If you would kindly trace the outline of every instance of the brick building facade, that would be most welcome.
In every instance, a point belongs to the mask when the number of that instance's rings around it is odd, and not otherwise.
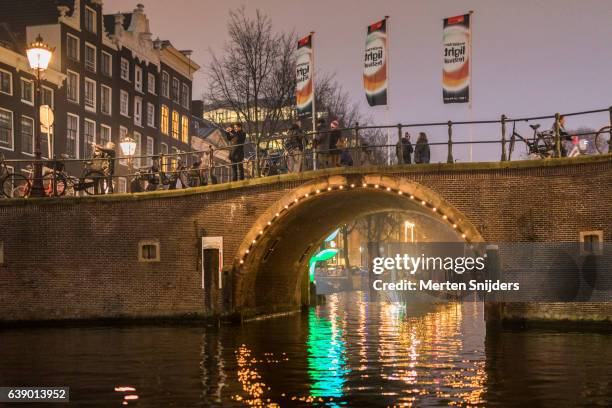
[[[102,0],[24,0],[17,2],[4,2],[0,7],[0,19],[7,28],[5,37],[12,36],[14,52],[25,55],[25,46],[39,34],[55,51],[47,76],[50,81],[53,72],[59,73],[54,98],[53,155],[67,154],[75,158],[89,158],[92,153],[91,143],[103,144],[112,140],[117,145],[117,156],[121,155],[118,146],[123,137],[129,135],[137,141],[136,156],[155,154],[180,153],[190,149],[192,80],[199,66],[191,60],[189,51],[179,51],[167,40],[154,40],[143,5],[139,4],[132,12],[104,15]],[[12,110],[15,119],[27,114],[32,110],[28,104],[8,103],[0,96],[0,108]],[[13,149],[0,145],[7,157],[27,160],[30,156],[24,155],[16,145]],[[117,180],[119,191],[125,191],[127,181],[121,177]],[[135,159],[136,167],[150,165],[150,161]],[[0,58],[0,66],[13,66],[10,59]],[[74,164],[68,168],[73,174],[81,171],[80,165]],[[116,171],[124,175],[127,170],[123,161]],[[13,82],[19,84],[21,74],[14,75]],[[20,133],[19,127],[15,125],[15,132]],[[22,70],[24,76],[31,75]]]

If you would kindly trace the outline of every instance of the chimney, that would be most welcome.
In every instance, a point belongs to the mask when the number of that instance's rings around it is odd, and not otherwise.
[[[192,115],[199,118],[203,118],[204,106],[204,104],[202,100],[192,100],[191,107],[191,111]]]
[[[124,21],[124,15],[120,13],[118,13],[114,15],[115,25],[115,31],[114,29],[115,36],[121,36],[123,33],[124,29],[123,25]]]

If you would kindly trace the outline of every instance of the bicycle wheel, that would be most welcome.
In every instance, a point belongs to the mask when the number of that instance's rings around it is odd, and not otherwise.
[[[2,181],[2,196],[9,198],[25,198],[29,196],[31,188],[31,184],[28,178],[22,175],[18,174],[8,174]]]
[[[103,184],[105,177],[103,173],[99,171],[95,170],[90,170],[84,175],[80,181],[81,190],[84,191],[88,195],[96,195],[103,194]]]
[[[68,186],[66,176],[60,173],[52,174],[54,173],[47,173],[43,178],[43,185],[45,189],[47,196],[62,196],[66,194]]]
[[[600,154],[608,153],[612,153],[610,149],[610,140],[612,128],[611,126],[605,126],[598,131],[595,137],[594,142],[595,146],[597,150]]]

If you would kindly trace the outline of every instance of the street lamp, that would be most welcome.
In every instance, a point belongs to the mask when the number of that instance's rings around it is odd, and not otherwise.
[[[27,58],[31,69],[36,71],[36,91],[34,96],[35,102],[35,109],[37,108],[36,99],[38,94],[38,99],[42,104],[42,98],[41,75],[48,67],[52,57],[54,49],[47,45],[39,34],[35,41],[29,44],[26,49]],[[34,197],[44,197],[44,188],[43,184],[41,144],[40,118],[36,115],[38,119],[35,123],[35,151],[35,155],[34,178],[30,195]]]
[[[137,145],[135,140],[129,136],[126,135],[119,143],[123,156],[127,157],[128,163],[128,172],[130,176],[133,172],[133,157],[135,154]],[[128,189],[131,193],[131,183],[128,176]]]

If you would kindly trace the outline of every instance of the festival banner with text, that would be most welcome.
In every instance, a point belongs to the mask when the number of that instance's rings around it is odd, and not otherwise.
[[[468,103],[470,99],[470,62],[471,50],[470,14],[466,14],[444,19],[443,28],[443,99],[444,103]]]
[[[387,26],[387,20],[384,19],[369,26],[367,32],[365,48],[363,81],[367,100],[370,106],[387,105],[388,70],[388,49]]]
[[[312,33],[298,41],[296,60],[296,81],[297,85],[296,94],[296,100],[297,112],[299,117],[311,117],[313,113],[314,85],[313,80],[313,74],[314,66],[313,62]]]

